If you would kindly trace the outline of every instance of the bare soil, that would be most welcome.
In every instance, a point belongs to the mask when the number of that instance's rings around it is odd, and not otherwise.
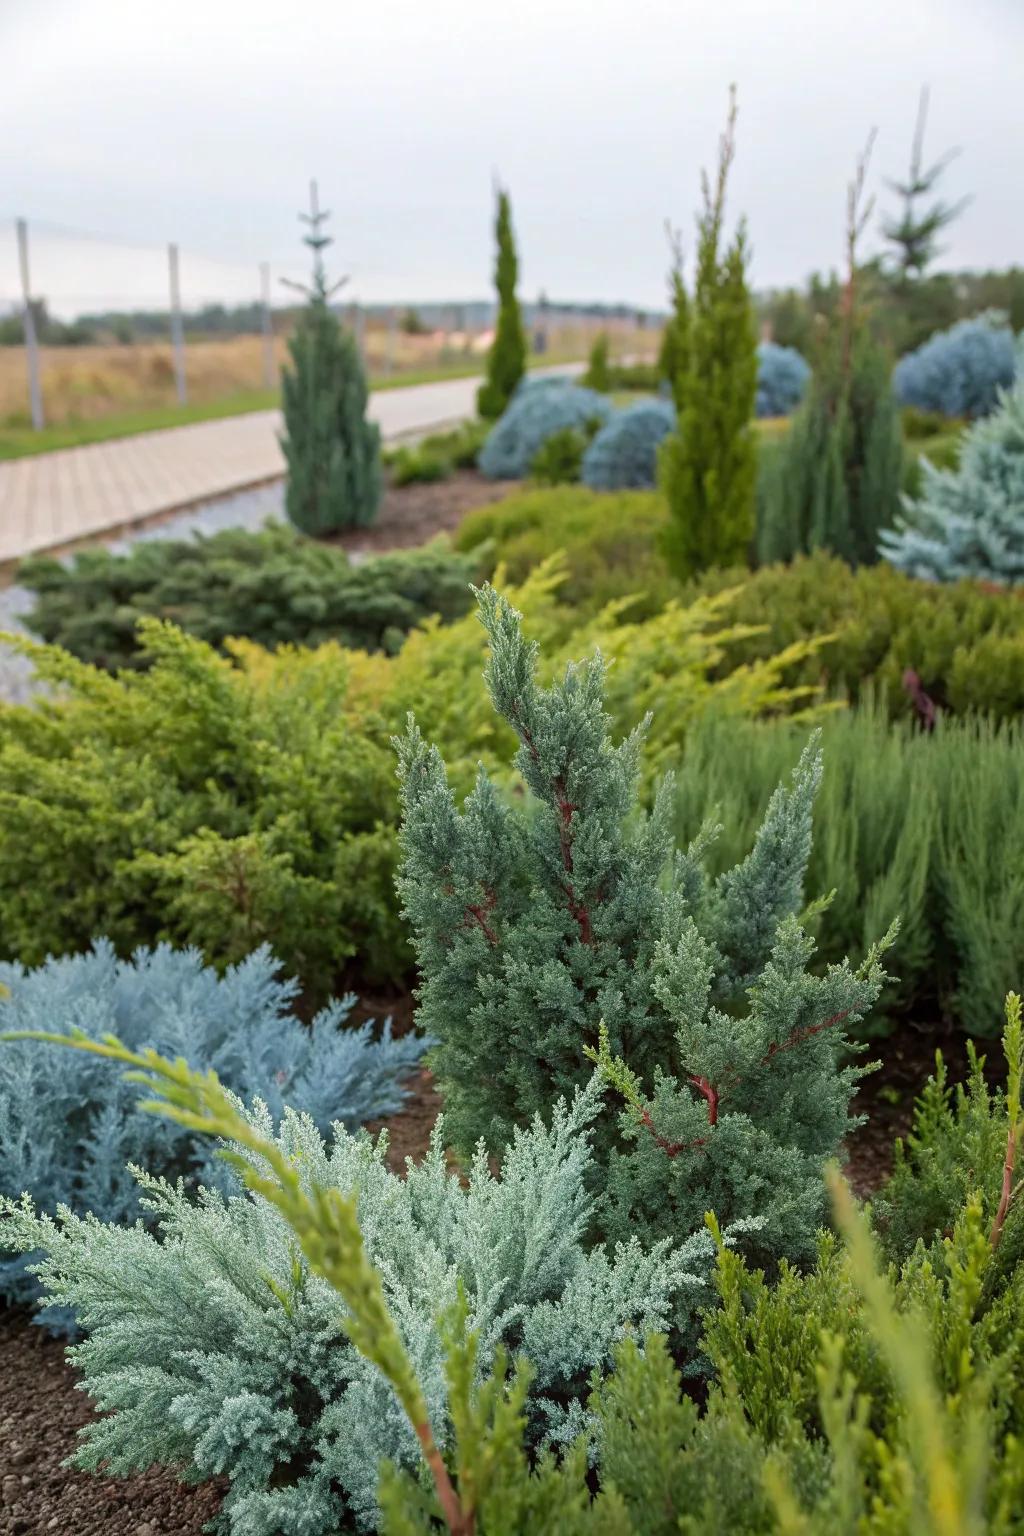
[[[522,487],[517,481],[494,482],[487,480],[475,470],[460,470],[444,481],[386,487],[377,516],[372,526],[340,534],[335,541],[349,552],[382,553],[395,549],[419,546],[442,532],[453,532],[467,513],[477,507],[503,499]]]

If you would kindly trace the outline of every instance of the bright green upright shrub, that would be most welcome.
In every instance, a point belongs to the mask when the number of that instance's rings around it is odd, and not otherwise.
[[[743,223],[726,253],[721,251],[726,181],[734,151],[735,99],[721,146],[715,191],[704,177],[704,206],[698,222],[697,266],[693,298],[687,301],[680,276],[672,275],[676,306],[666,335],[667,361],[676,371],[671,382],[678,413],[678,431],[666,439],[661,452],[661,477],[670,515],[664,546],[670,568],[682,578],[712,566],[746,563],[755,529],[756,449],[751,428],[758,373],[754,313],[746,279],[747,247]]]
[[[896,977],[881,997],[876,1027],[896,1028],[903,1017],[951,1022],[970,1034],[986,1035],[998,1026],[1001,999],[1024,970],[1024,893],[1019,876],[1024,847],[1024,737],[1016,726],[995,727],[984,721],[941,720],[933,734],[892,724],[877,705],[866,701],[855,711],[837,713],[822,725],[825,771],[815,807],[815,832],[808,865],[808,890],[836,894],[812,922],[822,961],[834,961],[864,948],[895,912],[901,917],[890,966]],[[790,723],[717,719],[712,715],[693,723],[678,760],[677,833],[682,841],[694,836],[709,817],[725,827],[709,855],[712,870],[723,870],[749,846],[777,782],[798,749],[803,731]]]
[[[595,338],[590,351],[587,370],[582,381],[587,387],[607,393],[612,386],[609,362],[609,339],[606,333],[602,332]]]
[[[520,740],[516,761],[533,803],[520,807],[500,794],[483,769],[460,814],[439,755],[412,725],[399,747],[404,816],[399,887],[412,928],[422,979],[420,1021],[438,1040],[435,1063],[455,1143],[467,1149],[481,1139],[494,1149],[555,1098],[583,1084],[596,1058],[627,1101],[619,1131],[610,1119],[599,1124],[594,1141],[603,1160],[613,1162],[613,1189],[600,1216],[606,1231],[691,1231],[712,1207],[727,1221],[754,1220],[744,1241],[768,1259],[809,1252],[822,1211],[821,1167],[846,1133],[857,1068],[839,1065],[852,1031],[880,992],[884,974],[873,951],[860,971],[843,962],[814,977],[808,970],[814,947],[798,925],[820,757],[807,747],[788,789],[777,788],[748,857],[712,882],[702,869],[709,828],[685,852],[672,847],[670,784],[662,784],[646,817],[636,810],[645,721],[613,747],[605,705],[604,665],[600,657],[567,668],[562,680],[546,690],[536,684],[536,647],[523,640],[517,614],[487,588],[479,601],[492,648],[486,679],[495,708]]]
[[[368,392],[358,346],[328,305],[334,289],[328,286],[321,251],[332,242],[321,227],[327,216],[317,208],[315,186],[306,242],[315,257],[308,303],[288,344],[293,366],[282,374],[282,407],[286,431],[280,442],[288,466],[286,508],[290,521],[305,533],[322,534],[373,522],[383,488],[379,428],[366,419]]]
[[[498,310],[494,340],[488,356],[486,380],[477,393],[477,406],[480,416],[488,420],[496,420],[503,414],[524,374],[526,365],[526,339],[517,295],[518,261],[512,224],[510,199],[507,190],[497,189],[495,232],[497,248],[495,279],[498,297]]]

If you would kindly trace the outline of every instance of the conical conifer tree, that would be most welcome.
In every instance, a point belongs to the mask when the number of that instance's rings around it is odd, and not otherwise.
[[[512,223],[510,199],[507,191],[498,188],[495,227],[497,249],[495,279],[498,297],[498,312],[494,339],[488,358],[486,381],[479,389],[477,400],[479,413],[484,419],[495,420],[501,416],[525,371],[527,350],[525,333],[517,294],[518,262]]]
[[[715,565],[743,564],[749,559],[755,524],[756,452],[752,424],[757,381],[756,333],[752,303],[746,280],[747,248],[743,223],[724,256],[721,249],[727,176],[734,156],[736,105],[733,92],[714,188],[704,176],[693,302],[687,302],[677,259],[673,272],[673,317],[670,322],[672,386],[678,413],[678,430],[666,440],[661,453],[661,479],[670,510],[663,548],[671,568],[682,578]]]
[[[619,1236],[690,1232],[712,1208],[723,1222],[757,1220],[752,1246],[763,1259],[810,1254],[822,1212],[822,1165],[850,1127],[849,1104],[859,1070],[841,1063],[850,1049],[846,1032],[874,1002],[885,975],[874,953],[858,971],[845,962],[812,975],[813,944],[798,924],[821,756],[813,743],[800,760],[791,787],[777,789],[749,857],[713,881],[705,876],[701,858],[714,828],[684,852],[672,847],[672,782],[664,781],[648,815],[638,812],[638,776],[646,724],[614,746],[603,705],[604,669],[599,656],[569,668],[561,682],[545,690],[536,683],[536,648],[522,637],[518,614],[489,587],[479,603],[492,650],[486,676],[494,706],[519,736],[516,764],[532,804],[504,796],[483,770],[460,812],[437,750],[427,747],[413,724],[398,745],[404,816],[399,890],[412,927],[422,980],[418,1020],[438,1041],[432,1060],[445,1097],[446,1127],[464,1151],[482,1139],[496,1152],[519,1127],[588,1081],[595,1059],[620,1099],[621,1122],[612,1111],[594,1129],[596,1153],[609,1171],[602,1230]]]
[[[311,285],[291,284],[309,297],[288,346],[293,366],[282,374],[282,398],[285,432],[280,442],[288,465],[286,508],[290,521],[303,532],[316,535],[371,523],[377,512],[382,486],[379,427],[365,419],[369,392],[356,341],[330,308],[329,300],[346,280],[328,285],[322,253],[332,241],[322,228],[329,215],[319,209],[315,182],[311,184],[311,213],[299,216],[309,226],[303,242],[314,252]]]

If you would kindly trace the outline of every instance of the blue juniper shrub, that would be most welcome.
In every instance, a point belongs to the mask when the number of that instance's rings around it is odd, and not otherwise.
[[[279,978],[277,962],[265,946],[219,977],[195,950],[176,951],[165,944],[120,961],[109,942],[99,939],[88,953],[49,961],[31,972],[10,964],[0,966],[0,1031],[78,1029],[97,1039],[110,1032],[137,1048],[148,1044],[201,1070],[213,1069],[225,1085],[245,1101],[260,1098],[277,1121],[286,1105],[308,1115],[324,1136],[336,1121],[353,1128],[399,1110],[405,1097],[404,1082],[417,1066],[428,1043],[413,1033],[396,1040],[388,1023],[378,1033],[371,1024],[343,1028],[355,998],[329,1003],[307,1027],[293,1013],[298,984]],[[152,1175],[218,1182],[222,1169],[188,1130],[139,1109],[139,1094],[110,1063],[78,1051],[56,1060],[51,1046],[30,1040],[0,1043],[0,1193],[15,1197],[28,1190],[41,1210],[52,1213],[59,1205],[112,1222],[134,1222],[140,1214],[137,1185],[128,1165],[144,1166]],[[25,1301],[38,1292],[23,1259],[0,1258],[0,1296]]]

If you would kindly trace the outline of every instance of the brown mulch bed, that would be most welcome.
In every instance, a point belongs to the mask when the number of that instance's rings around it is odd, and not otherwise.
[[[77,1431],[92,1414],[85,1395],[75,1390],[75,1374],[63,1359],[63,1344],[30,1325],[24,1312],[0,1311],[0,1536],[168,1536],[197,1536],[218,1510],[221,1486],[182,1487],[167,1471],[155,1469],[127,1479],[104,1478],[63,1468],[62,1463],[74,1450]],[[908,1129],[915,1096],[933,1067],[935,1046],[941,1044],[953,1080],[966,1070],[966,1047],[962,1037],[904,1024],[897,1036],[865,1054],[885,1057],[884,1067],[864,1081],[854,1107],[871,1118],[851,1139],[848,1173],[855,1188],[863,1197],[879,1186],[891,1167],[893,1138]],[[401,1172],[406,1156],[422,1157],[442,1101],[429,1071],[423,1069],[413,1079],[411,1096],[402,1112],[386,1122],[390,1137],[388,1165]],[[391,1012],[399,1030],[411,1014],[410,1000],[384,995],[365,1004],[367,1013]],[[993,1069],[998,1069],[998,1044],[986,1043]]]
[[[463,470],[440,482],[414,484],[402,487],[386,486],[376,519],[371,527],[358,529],[339,535],[335,541],[351,552],[380,553],[399,548],[417,547],[442,532],[453,532],[467,513],[477,507],[503,499],[522,487],[517,481],[491,482],[474,470]]]

